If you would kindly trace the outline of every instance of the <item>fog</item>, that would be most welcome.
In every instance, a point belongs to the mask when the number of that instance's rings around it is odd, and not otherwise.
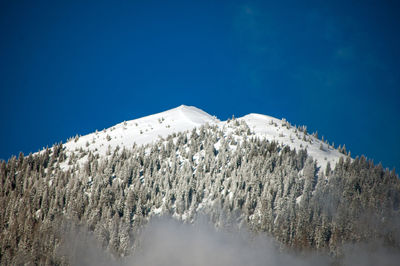
[[[269,265],[273,266],[278,265],[320,265],[328,263],[328,259],[320,256],[313,256],[302,258],[280,252],[275,242],[265,236],[255,237],[246,230],[228,232],[221,230],[217,231],[213,226],[203,220],[192,225],[180,223],[174,220],[166,218],[160,218],[152,221],[145,229],[140,241],[141,245],[140,248],[134,256],[127,261],[128,265],[152,265],[157,266],[165,265],[170,266],[174,265],[179,266],[188,265],[199,266],[203,265],[218,266],[240,266],[244,265],[253,266]]]
[[[339,264],[335,263],[332,258],[326,255],[316,253],[298,254],[280,249],[278,244],[271,238],[265,235],[254,236],[246,229],[231,229],[227,231],[222,229],[216,230],[205,218],[192,224],[184,224],[173,219],[164,217],[162,218],[153,218],[144,228],[137,240],[139,245],[133,255],[120,259],[116,259],[107,251],[102,250],[100,246],[92,234],[80,228],[68,233],[65,243],[61,249],[62,253],[72,265],[92,265],[141,266],[145,265],[158,266],[176,266],[189,265],[198,266],[202,265],[213,266],[269,266],[292,265],[296,266],[307,265],[315,266],[334,265],[342,265],[346,266],[359,265],[373,266],[378,265],[395,266],[400,260],[400,256],[397,251],[386,248],[378,241],[374,243],[348,244],[344,246],[344,253]]]

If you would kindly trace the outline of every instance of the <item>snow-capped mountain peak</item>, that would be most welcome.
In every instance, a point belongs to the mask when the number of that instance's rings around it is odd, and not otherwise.
[[[66,150],[72,152],[83,147],[84,150],[89,150],[100,155],[104,155],[108,149],[112,151],[118,146],[121,148],[131,148],[134,144],[139,145],[147,144],[157,140],[161,137],[165,137],[175,132],[182,132],[207,123],[213,124],[221,122],[218,119],[195,107],[191,106],[181,105],[181,106],[159,113],[132,120],[123,122],[107,129],[72,139],[65,144]]]
[[[216,117],[214,117],[200,109],[196,108],[197,107],[191,106],[182,105],[176,108],[180,113],[183,119],[197,126],[200,125],[207,123],[211,123],[220,122]],[[171,111],[174,110],[173,108]]]
[[[109,151],[114,151],[117,147],[129,149],[135,144],[140,145],[148,144],[157,141],[160,137],[164,138],[171,134],[191,130],[196,127],[199,127],[207,123],[219,126],[223,130],[227,128],[226,126],[229,120],[222,122],[215,117],[194,106],[181,105],[181,106],[159,113],[128,121],[123,122],[107,129],[72,139],[65,144],[67,154],[82,149],[103,156]],[[279,119],[265,115],[252,113],[238,119],[246,122],[252,133],[257,137],[282,144],[296,150],[307,149],[308,154],[318,161],[317,163],[323,171],[329,161],[332,166],[344,155],[335,148],[302,130],[293,126],[284,119]]]
[[[270,141],[274,141],[283,145],[287,145],[292,149],[300,150],[301,149],[306,149],[308,154],[316,160],[322,171],[325,169],[328,162],[333,166],[334,166],[340,157],[346,156],[341,153],[335,148],[314,136],[307,133],[304,129],[302,130],[292,125],[285,119],[278,119],[270,116],[252,113],[238,119],[243,119],[250,128],[258,137],[267,139]]]

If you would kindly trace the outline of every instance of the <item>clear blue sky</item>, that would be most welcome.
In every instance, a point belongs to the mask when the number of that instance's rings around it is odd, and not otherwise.
[[[334,144],[346,144],[353,156],[363,154],[386,167],[400,169],[400,26],[398,1],[278,1],[182,1],[29,1],[9,0],[0,2],[0,122],[0,158],[5,159],[22,151],[27,154],[77,134],[83,135],[118,123],[162,111],[183,104],[196,106],[224,120],[233,115],[240,116],[253,112],[286,118],[294,124],[306,124],[311,132],[316,130]]]

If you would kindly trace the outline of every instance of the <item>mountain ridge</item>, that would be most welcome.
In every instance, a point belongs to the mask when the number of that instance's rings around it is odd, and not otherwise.
[[[109,151],[113,151],[116,147],[130,149],[134,145],[143,145],[152,143],[171,134],[191,130],[208,123],[223,128],[231,120],[222,121],[202,110],[194,106],[180,105],[180,106],[158,113],[119,123],[106,129],[71,139],[64,144],[68,155],[81,148],[103,156]],[[240,121],[245,121],[254,132],[255,136],[270,141],[275,141],[281,144],[297,150],[304,149],[308,150],[309,155],[316,159],[321,171],[325,170],[328,163],[333,166],[337,163],[340,158],[346,156],[339,152],[336,148],[312,135],[308,134],[304,127],[294,127],[285,119],[279,119],[267,115],[251,113],[242,117],[236,118]]]

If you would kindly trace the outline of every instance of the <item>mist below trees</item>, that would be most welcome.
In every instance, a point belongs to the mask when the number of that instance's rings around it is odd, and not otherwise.
[[[297,266],[323,266],[336,265],[351,266],[355,265],[372,266],[380,265],[387,266],[399,265],[400,255],[396,249],[382,246],[380,241],[366,243],[346,244],[344,248],[345,252],[340,258],[334,258],[323,252],[311,251],[296,252],[290,249],[282,249],[277,242],[265,234],[255,234],[244,228],[217,229],[206,217],[201,217],[192,224],[185,224],[169,217],[158,217],[151,220],[146,226],[138,239],[139,245],[134,254],[121,258],[115,258],[108,252],[102,249],[94,236],[83,227],[76,227],[65,236],[67,240],[61,248],[60,255],[67,256],[69,262],[73,265],[98,266],[106,265],[125,266],[145,265],[158,266],[183,266],[187,265],[200,266],[208,265],[213,266],[284,266],[288,265]]]

